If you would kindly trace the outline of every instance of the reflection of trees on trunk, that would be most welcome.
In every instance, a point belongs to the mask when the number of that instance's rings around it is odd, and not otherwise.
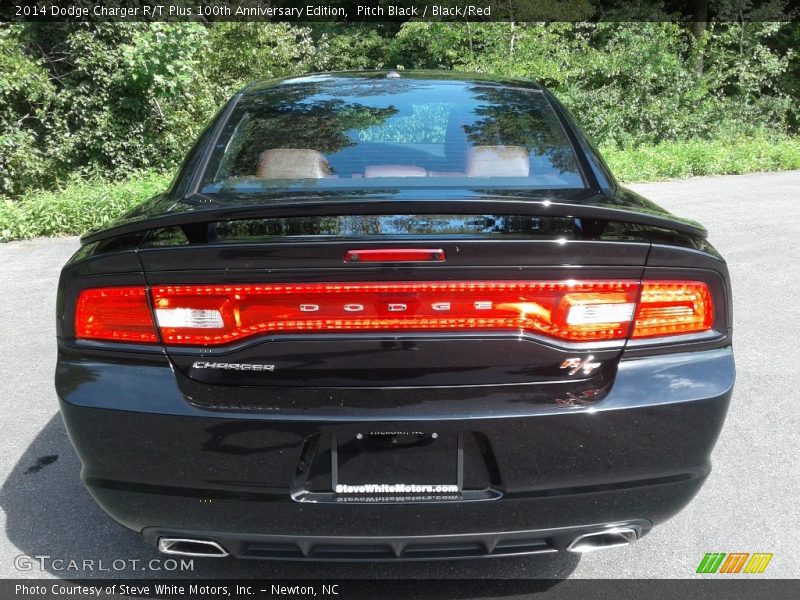
[[[471,146],[523,146],[533,157],[542,156],[562,173],[578,171],[571,146],[558,119],[542,95],[516,89],[484,86],[473,86],[473,90],[476,103],[473,113],[477,119],[473,122],[462,125]]]
[[[324,235],[336,235],[341,233],[341,222],[339,217],[295,217],[286,219],[253,219],[223,222],[217,223],[216,236],[217,241],[230,242],[244,240],[278,238],[293,236]]]
[[[363,216],[353,215],[344,217],[343,218],[344,221],[342,229],[342,233],[353,236],[366,235],[379,235],[383,232],[382,227],[383,218],[378,215],[365,215]]]
[[[409,215],[349,215],[326,217],[298,217],[257,219],[221,222],[216,225],[216,242],[224,243],[265,241],[293,236],[358,237],[412,235],[484,235],[495,234],[518,235],[534,235],[547,237],[570,236],[574,233],[574,219],[566,217],[539,217],[516,215]]]

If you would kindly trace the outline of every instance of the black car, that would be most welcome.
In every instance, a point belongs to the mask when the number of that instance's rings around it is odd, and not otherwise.
[[[57,302],[58,358],[56,385],[67,430],[83,464],[82,478],[95,499],[113,518],[170,554],[280,559],[385,560],[475,557],[591,550],[628,544],[684,508],[711,470],[709,457],[725,417],[734,381],[730,282],[725,262],[705,238],[708,232],[618,185],[590,141],[555,98],[535,83],[438,72],[398,72],[320,74],[251,84],[224,106],[191,151],[170,188],[103,230],[89,234],[62,271]]]

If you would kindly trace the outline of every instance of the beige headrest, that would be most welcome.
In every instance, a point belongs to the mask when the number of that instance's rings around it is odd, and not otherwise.
[[[529,155],[525,148],[520,146],[499,146],[475,146],[468,149],[466,160],[466,176],[471,177],[529,177]]]
[[[261,153],[258,166],[257,177],[265,179],[319,179],[329,177],[331,174],[328,162],[320,152],[309,149],[270,149]]]

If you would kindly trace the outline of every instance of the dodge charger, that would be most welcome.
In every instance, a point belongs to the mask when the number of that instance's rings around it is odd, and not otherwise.
[[[81,478],[97,503],[113,518],[165,553],[193,556],[275,559],[412,560],[589,551],[632,543],[688,505],[710,472],[710,455],[724,421],[734,382],[730,280],[726,265],[700,224],[673,215],[618,183],[586,134],[554,96],[534,82],[446,72],[378,71],[318,74],[252,83],[229,100],[200,135],[168,189],[101,230],[88,233],[61,273],[57,305],[58,361],[55,382],[65,426],[83,465]]]

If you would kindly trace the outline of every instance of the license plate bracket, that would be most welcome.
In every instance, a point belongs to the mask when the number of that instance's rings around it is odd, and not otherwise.
[[[457,433],[366,431],[350,436],[332,434],[331,445],[331,489],[336,494],[370,494],[461,493],[464,483],[464,455],[462,435]]]

